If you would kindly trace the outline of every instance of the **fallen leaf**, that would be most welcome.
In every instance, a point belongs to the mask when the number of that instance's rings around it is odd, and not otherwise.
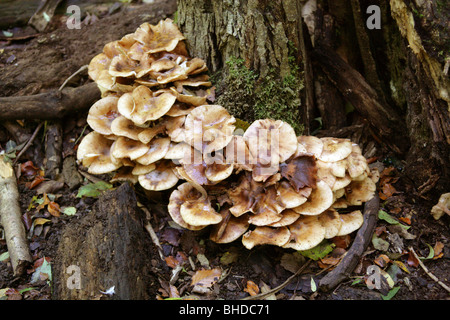
[[[224,253],[220,259],[220,263],[224,265],[227,265],[235,262],[239,256],[239,253],[235,251],[228,251]]]
[[[77,210],[75,207],[66,207],[62,209],[62,213],[66,215],[71,216],[76,214]]]
[[[40,218],[37,218],[33,220],[33,224],[34,226],[41,225],[42,225],[48,222],[51,222],[51,220],[39,217]]]
[[[179,263],[179,261],[173,256],[167,256],[166,258],[165,256],[165,261],[168,267],[173,268],[175,268]]]
[[[28,161],[24,163],[23,162],[20,166],[21,172],[22,175],[29,176],[34,176],[38,173],[39,169],[38,167],[34,166],[33,162],[32,161]]]
[[[389,249],[389,242],[383,239],[378,237],[374,234],[372,237],[372,243],[375,249],[385,252]]]
[[[444,244],[442,242],[438,241],[437,241],[433,249],[434,249],[434,255],[433,259],[437,259],[442,257],[443,256],[443,252]]]
[[[280,264],[283,268],[292,273],[296,273],[299,269],[305,262],[305,258],[304,256],[299,253],[301,252],[295,251],[297,252],[289,253],[284,253],[282,257],[281,256]]]
[[[407,262],[408,265],[416,268],[419,266],[419,261],[414,255],[412,252],[409,252]]]
[[[44,192],[43,198],[35,200],[35,202],[39,204],[37,208],[36,208],[38,211],[46,207],[50,201],[50,200],[47,194],[45,193]]]
[[[394,263],[401,269],[407,273],[410,273],[409,269],[407,267],[403,262],[396,260],[392,262]]]
[[[246,288],[244,288],[244,291],[248,293],[252,296],[259,294],[260,290],[258,286],[253,281],[249,280],[247,282]]]
[[[411,219],[407,217],[400,217],[399,220],[409,225],[411,225]]]
[[[76,198],[88,197],[97,197],[104,191],[112,188],[114,186],[104,181],[98,181],[98,182],[85,185],[79,188]]]
[[[191,285],[195,286],[199,286],[207,288],[211,287],[215,282],[217,282],[220,277],[222,273],[221,269],[217,268],[213,268],[215,269],[201,269],[195,272],[195,273],[192,278]]]
[[[47,209],[49,213],[53,216],[58,217],[61,215],[61,212],[59,204],[55,202],[51,201],[48,204]]]
[[[337,236],[331,239],[332,242],[339,248],[347,249],[351,242],[351,238],[350,235],[345,235],[343,236]]]
[[[374,263],[381,267],[382,268],[386,267],[389,262],[390,262],[390,258],[388,256],[384,254],[380,254],[374,259]]]
[[[46,179],[42,176],[36,175],[32,182],[26,183],[26,187],[29,189],[33,189],[34,188],[40,184]]]
[[[401,287],[395,287],[393,288],[389,291],[387,295],[381,295],[382,299],[385,300],[390,300],[396,295],[400,288]]]
[[[171,285],[169,285],[169,294],[170,298],[180,298],[179,292],[178,290],[175,286]]]
[[[321,242],[321,243],[314,247],[308,250],[299,251],[302,255],[311,259],[316,260],[323,258],[334,249],[335,245],[334,243],[331,243],[325,240]]]

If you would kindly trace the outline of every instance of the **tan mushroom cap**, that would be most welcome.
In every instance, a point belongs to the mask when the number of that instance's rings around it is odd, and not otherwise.
[[[118,105],[118,109],[121,114],[132,121],[139,126],[151,120],[155,120],[161,117],[170,110],[176,99],[176,97],[169,92],[163,93],[155,97],[152,92],[148,87],[142,85],[135,88],[132,93],[125,93],[119,98]]]
[[[94,81],[96,81],[100,78],[100,74],[104,71],[108,71],[110,66],[111,60],[106,54],[102,53],[101,53],[92,58],[88,66],[88,74],[90,78]]]
[[[325,229],[320,222],[317,216],[300,216],[294,223],[288,226],[290,233],[290,238],[287,243],[282,246],[285,248],[290,248],[301,251],[310,249],[316,246],[325,239]]]
[[[97,132],[93,131],[84,137],[80,143],[77,150],[77,159],[82,162],[84,166],[88,167],[88,172],[92,174],[101,174],[111,172],[117,169],[123,165],[120,163],[114,163],[111,159],[110,152],[112,143],[115,141],[109,140]]]
[[[193,59],[181,62],[180,64],[176,64],[172,69],[162,72],[154,72],[150,73],[153,78],[155,77],[159,84],[165,84],[169,83],[184,80],[189,78],[189,74],[193,74],[195,70],[200,69],[205,65],[205,61],[199,58],[193,58]]]
[[[274,164],[276,165],[285,161],[297,151],[298,144],[294,129],[287,123],[280,120],[264,119],[260,120],[256,120],[248,127],[243,136],[247,144],[251,154],[257,162],[265,165]]]
[[[196,200],[189,200],[181,204],[180,211],[181,216],[184,221],[189,224],[194,226],[209,225],[220,223],[222,220],[222,216],[216,212],[216,210],[212,207],[209,199],[200,198]]]
[[[127,55],[123,54],[119,54],[119,55],[113,57],[109,66],[108,70],[110,75],[116,77],[125,77],[136,76],[136,70],[138,69],[139,63],[140,62],[130,59]]]
[[[205,175],[209,181],[213,182],[217,182],[222,181],[228,178],[233,172],[234,167],[233,164],[228,164],[214,163],[206,166]]]
[[[360,210],[357,210],[350,213],[343,214],[339,214],[342,223],[338,233],[337,236],[341,236],[349,234],[355,231],[361,227],[364,221],[363,215],[362,214]]]
[[[153,126],[144,129],[138,134],[138,138],[142,143],[147,144],[155,137],[159,134],[160,134],[164,133],[166,128],[165,126],[165,122],[158,122],[157,124],[153,123]]]
[[[149,165],[159,160],[164,158],[169,149],[170,143],[170,138],[166,137],[162,137],[160,138],[156,138],[151,140],[149,144],[147,144],[149,150],[145,154],[135,160],[137,162],[143,165]]]
[[[323,144],[323,150],[321,154],[318,158],[322,161],[327,162],[334,162],[342,160],[348,157],[352,151],[352,144],[350,140],[346,139],[335,138],[329,137],[320,138]]]
[[[282,217],[280,213],[286,208],[280,198],[277,196],[277,192],[275,186],[273,185],[265,189],[264,192],[255,196],[254,202],[250,210],[254,214],[249,216],[249,222],[254,225],[261,226],[265,226],[279,221]]]
[[[347,158],[347,165],[346,167],[347,171],[351,178],[355,178],[363,174],[366,170],[368,166],[367,161],[364,156],[359,153],[355,152],[352,152]]]
[[[185,130],[184,125],[186,118],[186,116],[182,115],[183,116],[173,117],[167,117],[165,121],[166,132],[167,134],[173,142],[183,142],[185,139]]]
[[[126,158],[133,160],[137,159],[145,154],[149,150],[149,146],[138,141],[122,136],[116,140],[112,149],[112,156],[117,159]]]
[[[134,184],[138,182],[138,176],[132,173],[132,167],[123,167],[118,170],[110,180],[110,183],[119,182],[130,182]]]
[[[114,135],[118,136],[122,136],[135,140],[139,140],[139,134],[145,129],[135,125],[132,121],[121,115],[120,115],[112,121],[111,126],[111,130]]]
[[[374,196],[376,189],[376,185],[371,178],[367,177],[361,181],[352,181],[345,189],[346,199],[350,205],[362,205],[362,203],[369,201]]]
[[[234,127],[235,118],[229,114],[227,110],[223,107],[218,105],[203,105],[194,109],[191,113],[186,116],[185,125],[185,142],[189,144],[199,151],[206,153],[210,153],[214,151],[222,149],[228,145],[232,138],[232,134],[234,130],[235,126]]]
[[[314,154],[316,158],[320,158],[318,157],[322,154],[323,148],[323,143],[321,139],[317,137],[313,136],[299,136],[297,137],[298,143],[299,143],[305,148],[308,153],[310,153]]]
[[[87,122],[92,129],[97,132],[103,135],[108,135],[112,134],[111,126],[113,121],[120,115],[117,108],[118,98],[113,96],[108,96],[99,100],[92,105],[89,110],[87,118]]]
[[[144,165],[137,163],[136,163],[132,169],[132,174],[137,176],[146,174],[156,169],[156,164],[154,163],[152,163],[148,165]]]
[[[193,226],[186,223],[181,216],[180,209],[182,204],[189,200],[196,200],[202,196],[188,181],[179,185],[177,189],[172,192],[169,198],[168,210],[169,214],[175,223],[186,229],[195,231],[203,229],[207,225],[199,226]]]
[[[230,243],[236,240],[244,234],[249,228],[248,217],[245,215],[238,217],[234,217],[226,208],[225,210],[221,210],[220,214],[222,215],[222,221],[211,228],[210,239],[211,240],[217,243]]]
[[[166,190],[171,188],[175,186],[179,179],[174,173],[170,164],[165,162],[166,161],[162,161],[157,164],[156,168],[147,174],[139,175],[138,180],[140,184],[144,189],[154,191]]]
[[[298,207],[292,209],[296,212],[303,215],[317,215],[323,212],[329,208],[333,203],[333,193],[330,187],[323,181],[318,181],[315,189],[312,190],[311,194],[306,202]]]
[[[164,157],[166,159],[175,160],[179,160],[184,158],[186,154],[188,154],[191,152],[192,148],[191,146],[184,142],[170,142],[169,148],[167,152]]]
[[[273,223],[268,225],[268,226],[273,227],[281,227],[290,225],[294,223],[300,216],[300,214],[299,214],[294,211],[290,209],[286,209],[280,213],[281,217],[281,219],[276,222]]]
[[[273,228],[271,227],[264,226],[262,227],[257,227],[253,230],[247,231],[242,237],[242,243],[247,249],[251,249],[255,246],[268,244],[270,245],[281,246],[285,245],[289,241],[290,235],[289,229],[286,227]]]
[[[170,110],[165,114],[168,116],[173,117],[177,117],[189,114],[196,106],[185,103],[177,102],[175,102],[172,106]]]
[[[335,182],[332,188],[332,191],[336,191],[341,190],[350,184],[352,181],[349,175],[347,173],[344,177],[340,178],[341,177],[336,177]]]
[[[226,163],[234,164],[237,172],[243,170],[252,171],[254,162],[253,158],[251,155],[247,145],[243,137],[238,135],[233,135],[233,136],[228,145],[224,148],[224,152],[225,158]]]
[[[341,230],[342,221],[340,218],[340,214],[335,210],[332,208],[330,208],[318,216],[319,221],[325,229],[325,236],[324,234],[325,239],[330,239],[338,235],[340,228]]]
[[[160,21],[157,25],[153,25],[146,23],[141,24],[134,34],[134,39],[144,45],[146,53],[154,53],[164,51],[171,51],[175,49],[179,41],[184,40],[185,38],[171,19],[168,18]]]
[[[300,192],[296,192],[294,188],[286,181],[281,181],[276,187],[278,196],[286,208],[294,208],[299,206],[306,202],[308,197],[312,190],[312,188],[306,187],[300,190]]]

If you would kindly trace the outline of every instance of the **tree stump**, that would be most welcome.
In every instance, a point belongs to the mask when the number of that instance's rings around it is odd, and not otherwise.
[[[104,193],[94,205],[92,211],[78,220],[71,221],[62,233],[55,262],[53,275],[55,287],[54,296],[56,300],[85,300],[98,298],[103,293],[114,287],[114,294],[101,296],[115,300],[140,300],[155,298],[157,278],[151,273],[151,257],[157,257],[158,253],[143,225],[144,214],[138,209],[135,192],[129,184],[124,184],[115,190]]]

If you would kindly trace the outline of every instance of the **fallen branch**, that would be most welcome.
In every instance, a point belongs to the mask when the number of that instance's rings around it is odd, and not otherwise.
[[[19,202],[19,195],[16,178],[12,167],[9,163],[5,162],[3,158],[0,158],[0,221],[4,229],[7,246],[13,269],[14,276],[19,276],[23,275],[27,267],[32,260],[27,241],[25,229],[21,217],[21,212]]]
[[[0,120],[27,119],[40,119],[44,120],[53,119],[60,119],[67,115],[72,113],[85,111],[96,101],[100,98],[100,92],[96,84],[92,82],[76,88],[67,88],[61,91],[56,90],[29,96],[0,97]]]
[[[26,151],[31,145],[35,138],[36,138],[37,134],[44,124],[44,122],[41,122],[36,128],[34,132],[27,142],[25,146],[24,146],[16,157],[13,164],[14,165],[18,162],[20,158]]]
[[[147,218],[147,222],[144,227],[145,227],[151,238],[153,243],[154,243],[158,250],[159,255],[162,261],[164,262],[165,260],[162,247],[161,246],[158,238],[151,224],[148,220],[151,218],[151,214],[149,210],[145,207],[143,205],[139,207],[146,213]]]
[[[331,271],[320,280],[319,287],[322,291],[329,291],[336,287],[340,283],[351,275],[371,240],[377,219],[379,207],[379,198],[377,193],[372,199],[365,203],[364,212],[364,220],[363,224],[357,233],[352,245],[335,269]]]
[[[428,269],[423,263],[418,255],[417,255],[412,247],[409,247],[410,252],[412,253],[417,260],[419,264],[428,276],[436,282],[441,286],[448,292],[450,292],[450,287],[449,287],[441,281],[432,273],[428,270]]]

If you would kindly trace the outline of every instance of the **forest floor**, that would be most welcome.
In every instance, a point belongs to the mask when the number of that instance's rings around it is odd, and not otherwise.
[[[379,188],[381,211],[373,239],[350,278],[331,292],[321,292],[317,287],[320,279],[336,265],[352,243],[354,235],[333,240],[332,251],[321,259],[313,260],[304,271],[271,297],[277,299],[332,300],[341,299],[374,300],[386,299],[401,300],[447,300],[450,294],[426,273],[410,250],[414,250],[431,273],[445,284],[450,285],[450,252],[449,215],[436,221],[429,212],[436,201],[436,196],[419,195],[406,176],[402,175],[400,158],[394,166],[387,161],[388,154],[377,154],[374,160],[384,165]],[[291,276],[307,258],[291,250],[264,246],[247,251],[239,241],[225,245],[219,245],[209,241],[207,233],[178,230],[171,225],[165,206],[169,193],[162,193],[161,198],[150,200],[140,198],[140,202],[151,205],[153,215],[152,224],[161,243],[165,259],[165,265],[158,267],[159,283],[151,290],[153,299],[161,299],[194,296],[204,299],[241,299],[278,286]],[[100,6],[85,19],[80,30],[67,28],[65,22],[66,16],[55,16],[49,32],[39,33],[28,27],[15,28],[0,34],[0,96],[15,96],[30,95],[57,88],[72,74],[102,50],[104,44],[133,31],[144,21],[151,17],[165,18],[168,11],[174,13],[177,8],[140,4],[120,7],[113,10],[111,6]],[[79,187],[70,190],[66,183],[44,193],[38,187],[44,182],[41,177],[44,158],[44,126],[34,143],[18,162],[20,201],[34,263],[24,277],[14,278],[9,260],[4,253],[8,250],[4,238],[0,236],[0,299],[22,299],[27,300],[52,299],[51,271],[43,271],[42,265],[54,261],[62,229],[71,227],[71,221],[89,214],[96,197],[77,197]],[[63,158],[74,157],[79,139],[90,131],[86,123],[86,111],[63,120]],[[196,292],[191,284],[194,275],[199,276],[198,269],[209,271],[201,277],[220,274],[222,279],[203,292]],[[0,151],[11,148],[13,137],[0,125]],[[372,278],[368,266],[378,266],[381,271],[381,286],[371,289]],[[168,283],[173,270],[181,262],[184,267],[175,286]],[[75,87],[90,82],[84,71],[67,85]],[[39,123],[34,121],[21,121],[22,128],[31,134]],[[138,198],[145,193],[136,185]],[[108,298],[99,292],[98,299]],[[85,179],[82,185],[87,185],[91,182]]]

